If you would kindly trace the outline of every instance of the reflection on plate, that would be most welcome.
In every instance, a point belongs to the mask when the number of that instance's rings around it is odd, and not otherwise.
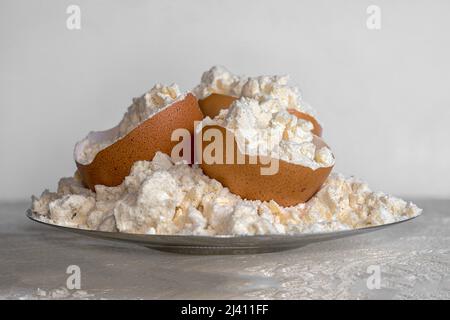
[[[214,236],[172,235],[158,235],[132,234],[116,232],[108,232],[67,227],[48,223],[41,221],[36,218],[31,210],[27,210],[27,217],[34,221],[67,231],[82,234],[91,237],[132,243],[154,249],[168,252],[188,254],[238,254],[263,253],[281,251],[301,247],[316,242],[336,239],[377,230],[390,226],[411,220],[415,217],[392,223],[376,226],[367,227],[358,229],[321,233],[307,233],[292,235],[267,235],[245,236],[234,236],[230,235]]]

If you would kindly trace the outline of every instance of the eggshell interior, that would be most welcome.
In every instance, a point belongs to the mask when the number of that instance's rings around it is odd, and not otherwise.
[[[205,116],[208,116],[212,119],[219,114],[222,109],[227,109],[234,101],[238,99],[237,97],[220,94],[213,93],[207,97],[199,100],[199,104],[200,108]],[[322,127],[315,118],[310,115],[293,109],[289,109],[288,111],[299,118],[310,121],[313,125],[312,133],[317,136],[322,137]]]
[[[235,163],[239,156],[245,157],[245,164],[232,164],[227,164],[225,157],[227,144],[223,142],[224,148],[222,164],[208,164],[203,161],[199,164],[206,175],[217,180],[230,189],[230,191],[246,199],[267,201],[274,200],[279,204],[286,207],[291,206],[308,201],[319,189],[331,172],[333,166],[314,169],[291,163],[278,159],[279,163],[279,169],[277,173],[273,175],[261,175],[261,168],[267,168],[268,157],[263,157],[254,164],[250,164],[250,156],[242,153],[232,133],[228,132],[234,139],[234,163]],[[208,141],[203,141],[202,137],[205,131],[211,128],[219,129],[225,137],[227,129],[217,125],[206,125],[198,128],[196,134],[201,136],[197,138],[196,148],[197,156],[197,160],[201,158],[198,153],[203,151],[212,142]],[[327,145],[321,138],[316,136],[313,141],[318,149]]]
[[[291,109],[288,110],[289,113],[294,115],[298,118],[303,119],[309,121],[313,124],[313,128],[312,133],[317,136],[321,137],[322,135],[322,131],[323,131],[321,126],[315,118],[310,115],[306,113],[301,112],[297,110]]]
[[[198,105],[197,99],[191,94],[187,94],[185,98],[176,102],[157,113],[145,121],[125,136],[99,152],[91,163],[86,165],[75,162],[85,185],[93,191],[95,185],[99,184],[109,186],[118,186],[129,173],[132,166],[136,161],[143,160],[151,160],[157,151],[160,151],[170,155],[173,147],[179,142],[171,140],[171,134],[175,129],[182,128],[189,130],[192,137],[194,130],[194,122],[203,120],[203,115]],[[97,142],[104,141],[112,137],[117,136],[118,126],[111,129],[100,132],[94,132],[90,133],[87,140]],[[74,151],[76,160],[84,145],[84,142],[76,146]]]
[[[234,101],[238,99],[237,97],[226,95],[213,93],[207,97],[199,100],[199,104],[200,108],[204,115],[213,118],[219,114],[222,109],[227,109]]]

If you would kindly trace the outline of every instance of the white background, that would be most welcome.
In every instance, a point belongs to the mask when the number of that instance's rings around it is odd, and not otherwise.
[[[190,89],[198,82],[203,71],[215,64],[223,64],[236,73],[249,75],[290,73],[292,81],[299,85],[305,98],[317,109],[324,125],[325,138],[334,151],[337,159],[336,170],[355,175],[368,181],[372,188],[399,195],[441,197],[450,197],[449,147],[450,129],[450,1],[363,1],[359,0],[319,1],[280,0],[274,1],[221,1],[217,0],[125,1],[1,0],[0,5],[0,91],[0,200],[22,199],[41,192],[45,188],[55,189],[59,177],[72,175],[75,168],[72,157],[73,144],[91,130],[108,129],[119,121],[134,96],[139,96],[158,82],[177,82],[183,89]],[[77,3],[81,8],[81,30],[69,31],[66,27],[66,7]],[[367,7],[372,4],[379,5],[382,11],[382,28],[378,31],[367,30]]]

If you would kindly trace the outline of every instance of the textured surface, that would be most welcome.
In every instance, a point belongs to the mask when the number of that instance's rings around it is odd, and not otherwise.
[[[425,209],[423,216],[410,222],[375,232],[344,239],[314,244],[295,250],[278,253],[254,255],[220,256],[193,256],[164,253],[130,245],[87,238],[79,235],[64,232],[33,223],[24,216],[29,203],[0,204],[0,236],[2,243],[0,250],[0,299],[34,299],[53,296],[60,298],[150,298],[199,298],[243,298],[305,299],[324,298],[338,299],[351,298],[398,299],[429,298],[450,299],[450,200],[417,200],[417,204]],[[78,265],[81,270],[81,290],[70,291],[64,289],[68,275],[65,271],[69,265]],[[381,273],[381,288],[370,290],[366,286],[368,266],[379,266]]]

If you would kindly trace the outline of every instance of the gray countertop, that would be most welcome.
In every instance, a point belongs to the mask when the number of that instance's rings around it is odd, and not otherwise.
[[[78,298],[107,299],[119,298],[130,299],[342,299],[350,298],[363,299],[450,299],[450,200],[416,200],[417,204],[424,209],[424,214],[417,219],[374,232],[337,240],[312,244],[302,248],[278,253],[226,256],[199,256],[165,253],[132,245],[88,238],[80,235],[65,232],[30,221],[24,216],[29,203],[0,203],[0,299],[17,299]],[[67,280],[73,280],[73,275],[65,273],[70,265],[79,266],[81,285],[79,289],[66,289]]]

